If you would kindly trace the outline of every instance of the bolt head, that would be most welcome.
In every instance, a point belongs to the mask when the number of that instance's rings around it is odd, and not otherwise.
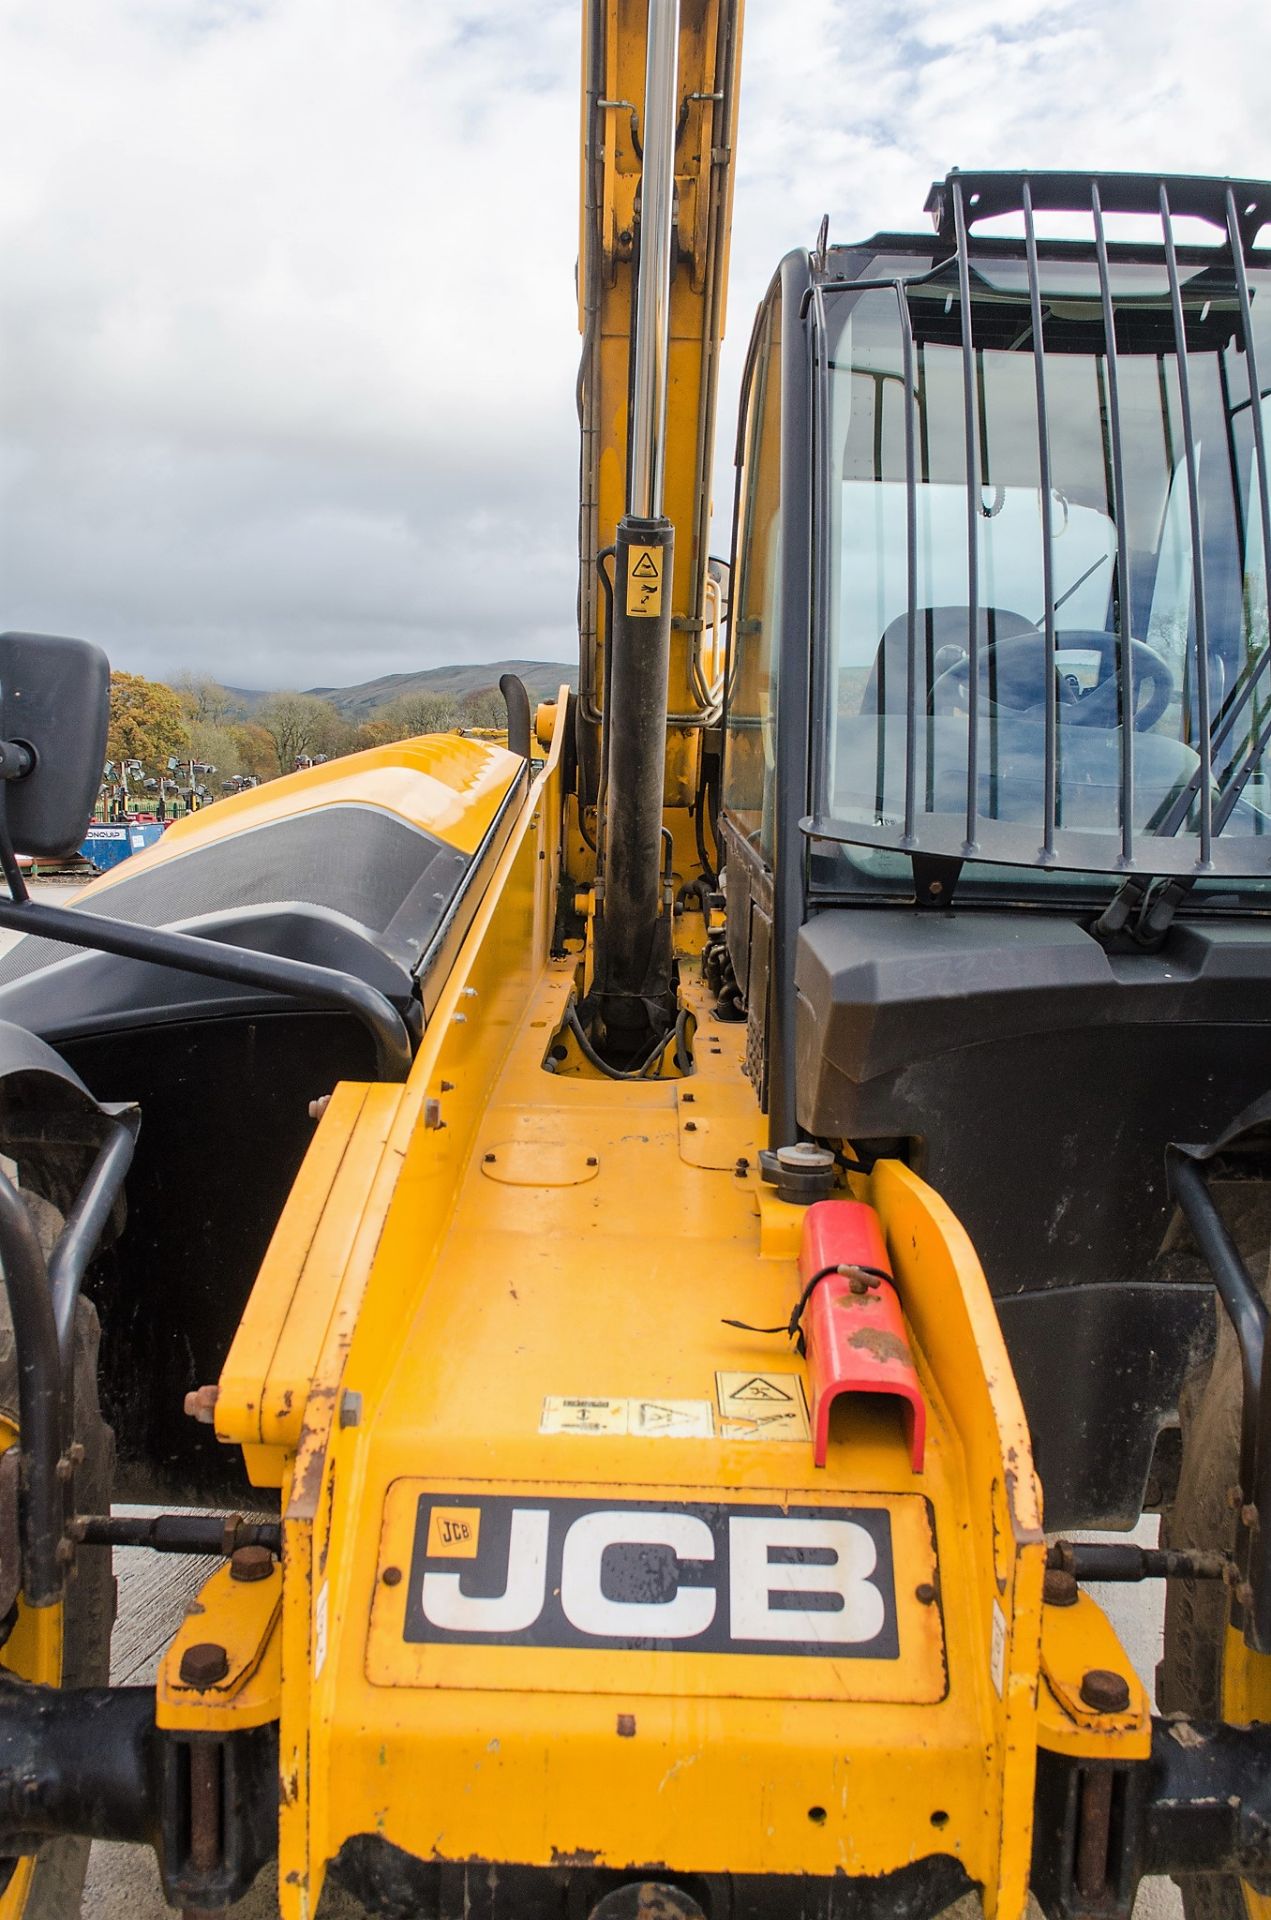
[[[186,1415],[203,1424],[213,1424],[220,1389],[215,1385],[206,1385],[184,1395],[184,1410]]]
[[[249,1545],[237,1549],[231,1557],[230,1566],[231,1578],[236,1582],[253,1583],[269,1578],[274,1568],[274,1559],[270,1549],[262,1545]]]
[[[229,1662],[226,1649],[218,1643],[197,1643],[188,1647],[183,1653],[180,1666],[180,1679],[183,1684],[201,1690],[219,1683],[229,1672]]]
[[[1046,1605],[1063,1607],[1075,1605],[1078,1598],[1078,1584],[1072,1573],[1062,1568],[1048,1568],[1044,1574],[1043,1599]]]
[[[1094,1668],[1086,1671],[1082,1680],[1080,1694],[1083,1703],[1093,1711],[1108,1714],[1122,1713],[1128,1710],[1130,1703],[1130,1687],[1124,1676],[1111,1670]]]

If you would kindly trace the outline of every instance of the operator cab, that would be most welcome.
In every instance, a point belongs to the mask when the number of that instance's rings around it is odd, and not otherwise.
[[[732,960],[748,1011],[751,1065],[770,1113],[773,1147],[801,1135],[902,1155],[923,1172],[966,1224],[985,1265],[1036,1432],[1050,1525],[1125,1523],[1138,1516],[1159,1432],[1172,1419],[1183,1372],[1212,1336],[1211,1288],[1162,1250],[1172,1212],[1163,1167],[1170,1142],[1229,1143],[1271,1082],[1271,652],[1268,647],[1266,442],[1271,433],[1271,252],[1258,249],[1271,189],[1258,183],[1105,176],[952,175],[932,192],[935,238],[896,236],[786,258],[769,292],[752,340],[739,438],[733,645],[728,677],[722,819]],[[1053,1355],[1079,1324],[1083,1341],[1125,1351],[1125,1396],[1093,1406],[1058,1380]],[[1060,211],[1071,239],[1038,239],[1041,212]],[[978,231],[994,215],[1014,215],[1015,234]]]

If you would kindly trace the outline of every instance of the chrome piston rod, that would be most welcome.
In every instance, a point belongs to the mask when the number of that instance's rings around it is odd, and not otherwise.
[[[678,93],[679,0],[649,0],[640,215],[640,251],[633,363],[629,514],[647,520],[658,518],[663,510],[671,267],[674,218],[674,163]]]

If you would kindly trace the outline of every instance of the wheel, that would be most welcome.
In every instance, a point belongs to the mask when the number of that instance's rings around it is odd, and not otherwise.
[[[1161,1526],[1162,1545],[1233,1551],[1238,1520],[1229,1492],[1238,1482],[1242,1388],[1238,1345],[1226,1315],[1220,1312],[1217,1346],[1209,1374],[1186,1390],[1181,1404],[1182,1454],[1178,1493]],[[1227,1652],[1228,1592],[1223,1582],[1172,1580],[1167,1583],[1164,1654],[1157,1673],[1158,1706],[1164,1713],[1185,1713],[1197,1719],[1221,1720],[1226,1697],[1229,1718],[1241,1717],[1231,1698],[1246,1676],[1231,1671],[1231,1662],[1243,1667],[1240,1651]],[[1234,1875],[1195,1875],[1177,1877],[1187,1920],[1246,1920],[1266,1908]]]
[[[62,1607],[29,1611],[19,1600],[16,1621],[0,1652],[0,1662],[25,1679],[72,1687],[105,1685],[109,1682],[110,1643],[115,1613],[115,1586],[110,1548],[80,1549]],[[114,1472],[114,1435],[101,1414],[96,1380],[100,1331],[96,1309],[83,1297],[78,1301],[73,1342],[73,1438],[85,1450],[74,1479],[76,1503],[81,1512],[109,1512]],[[36,1856],[0,1865],[0,1920],[74,1920],[79,1913],[91,1842],[75,1838],[61,1838],[46,1843]],[[16,1353],[6,1294],[0,1287],[0,1452],[16,1442],[18,1409]],[[62,1222],[53,1208],[27,1195],[46,1253]]]

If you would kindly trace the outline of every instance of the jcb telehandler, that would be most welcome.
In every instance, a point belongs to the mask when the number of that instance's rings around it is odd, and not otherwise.
[[[1268,629],[1271,187],[1256,181],[955,172],[931,191],[932,230],[790,253],[759,309],[741,397],[732,567],[708,562],[709,486],[736,117],[740,0],[588,0],[584,10],[580,687],[534,713],[510,680],[508,743],[440,736],[355,756],[217,804],[62,910],[28,901],[15,860],[77,841],[104,761],[106,662],[89,644],[10,634],[0,642],[0,924],[25,935],[0,963],[0,1246],[6,1291],[0,1472],[0,1917],[73,1915],[90,1836],[150,1842],[170,1901],[204,1913],[234,1902],[275,1851],[285,1920],[314,1916],[329,1882],[382,1916],[526,1920],[917,1920],[976,1890],[988,1915],[1127,1916],[1142,1874],[1178,1875],[1192,1917],[1260,1910],[1271,1891],[1271,1387],[1263,1383],[1271,1157],[1271,644]],[[150,1688],[107,1686],[113,1545],[220,1556]],[[1086,1582],[1166,1580],[1167,1652],[1154,1707]],[[1063,1531],[1121,1529],[1159,1510],[1162,1545],[1068,1542]]]

